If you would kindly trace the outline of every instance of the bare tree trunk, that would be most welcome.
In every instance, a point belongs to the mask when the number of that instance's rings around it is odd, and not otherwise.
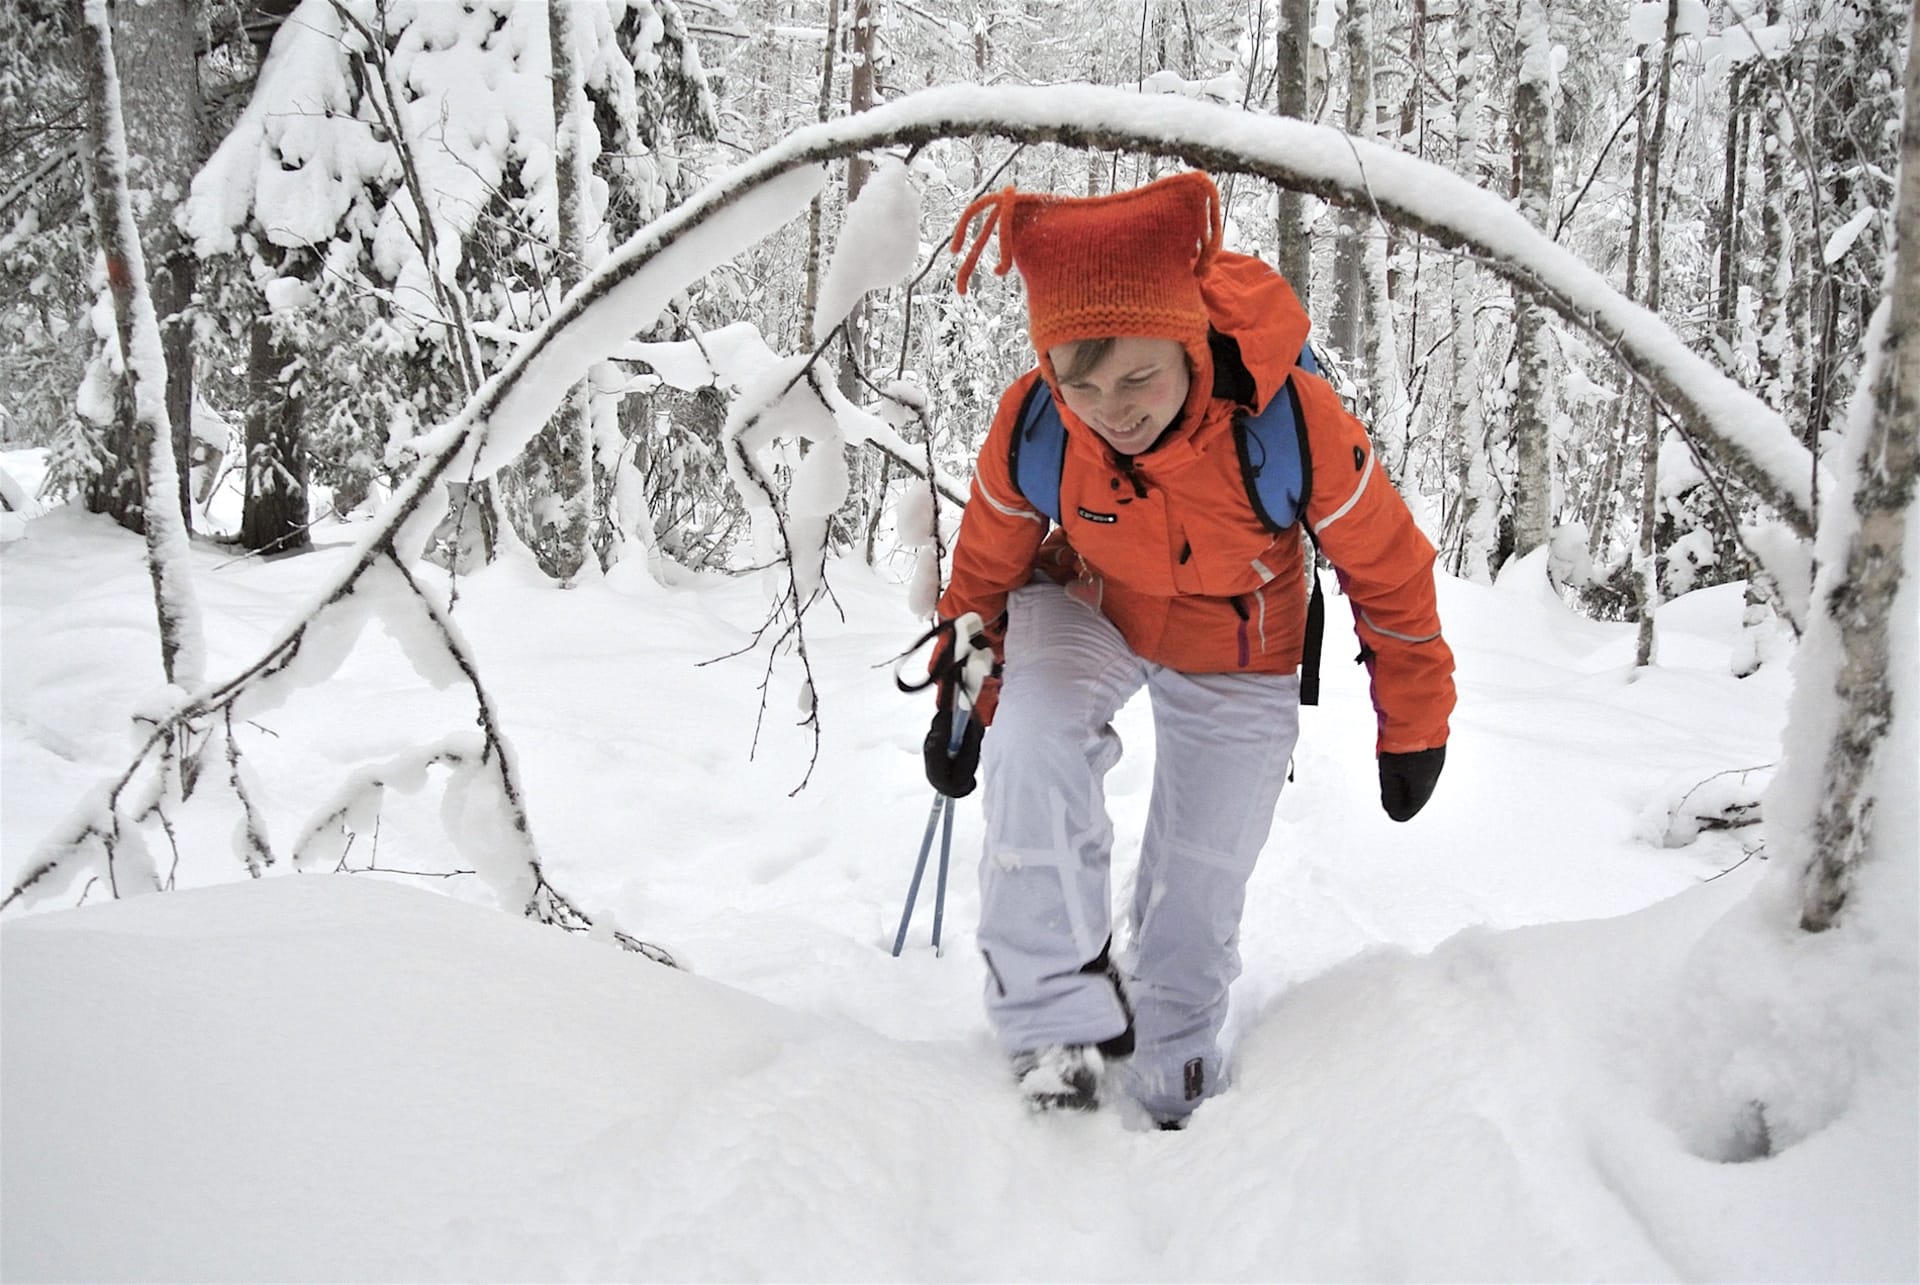
[[[1511,424],[1516,460],[1513,502],[1513,557],[1522,557],[1547,543],[1552,516],[1551,427],[1555,412],[1554,351],[1543,306],[1529,297],[1516,296],[1514,330],[1517,376],[1513,396]],[[1546,231],[1552,228],[1553,160],[1552,47],[1543,0],[1520,0],[1516,36],[1521,70],[1514,89],[1513,110],[1516,203],[1532,225]]]
[[[804,266],[805,282],[797,346],[805,350],[812,345],[813,321],[818,299],[823,230],[822,225],[824,195],[817,195],[809,207],[807,252]],[[824,0],[826,25],[816,119],[824,123],[830,116],[838,36],[840,0]]]
[[[1653,665],[1656,655],[1655,614],[1661,597],[1660,558],[1657,545],[1659,488],[1658,463],[1662,434],[1656,417],[1649,417],[1643,448],[1641,521],[1636,669]],[[1647,150],[1647,184],[1648,308],[1658,316],[1662,302],[1662,263],[1665,210],[1660,180],[1671,90],[1673,52],[1680,0],[1668,0],[1652,129]]]
[[[1624,293],[1630,298],[1639,298],[1640,261],[1645,228],[1646,192],[1645,180],[1649,132],[1646,121],[1646,89],[1652,73],[1645,58],[1641,58],[1636,72],[1635,153]],[[1633,436],[1641,399],[1638,385],[1630,385],[1622,398],[1616,428],[1609,438],[1607,455],[1591,521],[1590,551],[1597,555],[1606,546],[1613,520],[1626,444]]]
[[[1802,902],[1801,928],[1814,933],[1833,926],[1848,904],[1858,867],[1876,855],[1913,861],[1912,850],[1897,854],[1889,842],[1875,843],[1875,782],[1895,716],[1893,657],[1903,651],[1910,665],[1916,626],[1911,614],[1895,615],[1896,598],[1910,569],[1904,565],[1920,456],[1920,53],[1910,38],[1905,75],[1906,111],[1901,134],[1898,196],[1893,218],[1896,249],[1887,284],[1879,351],[1872,355],[1871,415],[1849,441],[1857,471],[1849,507],[1834,506],[1827,521],[1843,520],[1850,528],[1843,557],[1822,574],[1816,618],[1808,639],[1815,662],[1798,681],[1831,683],[1834,702],[1819,777]],[[1905,647],[1894,646],[1897,631]]]
[[[875,102],[874,56],[875,46],[874,0],[853,0],[849,46],[850,73],[848,107],[851,115],[868,111]],[[863,298],[853,307],[845,321],[847,341],[853,359],[840,364],[839,385],[843,395],[855,400],[859,392],[858,372],[868,368],[871,359],[870,310]],[[847,203],[849,207],[857,199],[869,176],[871,166],[864,154],[856,154],[847,160]]]
[[[198,686],[205,672],[205,643],[189,562],[188,530],[179,507],[172,500],[180,491],[166,409],[166,366],[127,179],[129,162],[111,25],[106,0],[82,0],[79,37],[86,52],[89,185],[94,226],[107,269],[128,403],[132,406],[143,494],[165,500],[147,504],[144,523],[148,566],[154,590],[162,664],[168,682],[188,689]]]
[[[1312,0],[1281,0],[1276,47],[1276,113],[1304,121],[1310,117]],[[1276,266],[1294,288],[1303,305],[1311,312],[1311,237],[1305,225],[1306,195],[1293,189],[1283,189],[1278,192]]]
[[[990,11],[976,17],[972,35],[972,45],[975,83],[988,84],[992,37],[996,26],[994,13]],[[986,181],[986,169],[981,139],[967,139],[972,169],[971,187],[977,191]]]
[[[310,547],[308,476],[304,436],[304,399],[299,391],[299,372],[303,359],[298,346],[285,331],[285,321],[263,302],[251,325],[249,365],[249,406],[245,430],[244,497],[239,542],[244,548],[263,553],[286,552]],[[290,263],[281,274],[298,278],[309,259],[305,250],[287,250]]]
[[[116,47],[134,53],[120,68],[123,101],[135,104],[126,117],[129,180],[140,238],[150,265],[149,286],[162,330],[168,375],[167,402],[182,514],[191,529],[192,509],[189,482],[194,369],[191,323],[186,315],[196,283],[195,258],[172,219],[207,151],[200,111],[197,65],[197,24],[186,0],[153,0],[145,4],[120,3],[113,9]]]
[[[1740,287],[1741,231],[1746,193],[1744,179],[1747,170],[1745,150],[1749,114],[1746,108],[1749,74],[1737,68],[1728,76],[1728,104],[1721,199],[1715,222],[1718,266],[1714,312],[1716,337],[1722,348],[1722,364],[1732,372],[1737,345],[1738,296]]]
[[[1341,356],[1359,368],[1361,384],[1370,385],[1369,348],[1365,332],[1368,289],[1366,266],[1366,239],[1371,227],[1371,214],[1361,207],[1341,212],[1328,319],[1330,340]],[[1373,40],[1373,0],[1348,0],[1346,19],[1347,92],[1344,128],[1348,134],[1369,140],[1374,135]]]
[[[565,584],[573,580],[587,560],[589,517],[593,504],[591,379],[583,379],[575,386],[526,452],[526,482],[533,495],[530,544],[544,573]],[[555,132],[555,180],[559,252],[555,268],[555,293],[562,296],[585,275],[588,181],[584,134],[591,126],[574,39],[572,0],[553,0],[546,8],[551,56],[551,91]],[[541,497],[551,496],[554,502],[542,512]]]

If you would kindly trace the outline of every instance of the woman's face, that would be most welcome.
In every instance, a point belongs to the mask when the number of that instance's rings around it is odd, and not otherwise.
[[[1189,393],[1190,377],[1185,349],[1179,341],[1168,338],[1124,337],[1116,339],[1102,360],[1070,381],[1060,375],[1060,390],[1070,410],[1093,429],[1119,454],[1132,455],[1147,451],[1181,412]],[[1069,369],[1076,343],[1057,345],[1047,353],[1056,373]]]

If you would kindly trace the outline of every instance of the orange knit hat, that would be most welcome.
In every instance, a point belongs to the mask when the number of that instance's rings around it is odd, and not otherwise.
[[[1017,266],[1026,287],[1031,339],[1041,357],[1058,344],[1097,337],[1145,336],[1175,338],[1204,349],[1209,318],[1198,283],[1222,245],[1222,215],[1218,189],[1206,174],[1193,170],[1130,190],[1099,197],[1076,198],[1018,192],[1013,186],[974,201],[963,214],[952,239],[952,251],[959,254],[976,215],[987,215],[958,271],[957,288],[963,295],[990,236],[999,233],[998,276]]]

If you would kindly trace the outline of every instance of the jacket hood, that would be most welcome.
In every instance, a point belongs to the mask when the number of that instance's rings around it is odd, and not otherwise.
[[[1223,251],[1216,256],[1200,283],[1213,329],[1236,340],[1244,365],[1254,381],[1255,391],[1254,411],[1262,410],[1279,391],[1298,362],[1312,325],[1293,288],[1282,275],[1257,258]]]

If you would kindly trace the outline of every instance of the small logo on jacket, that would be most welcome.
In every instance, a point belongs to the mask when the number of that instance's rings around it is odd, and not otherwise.
[[[1091,511],[1083,507],[1076,507],[1076,512],[1079,517],[1088,521],[1105,524],[1112,524],[1118,522],[1117,514],[1109,513],[1102,513]]]

